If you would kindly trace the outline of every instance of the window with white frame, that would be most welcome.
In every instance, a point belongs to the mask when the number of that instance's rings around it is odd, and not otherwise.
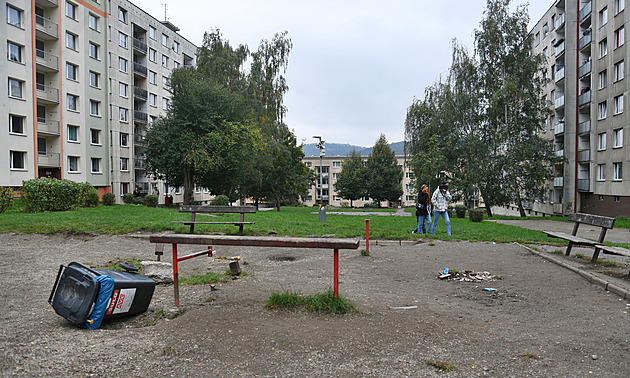
[[[129,169],[129,158],[120,157],[120,170],[123,171],[128,171]]]
[[[606,38],[599,42],[599,58],[602,58],[607,55],[607,40]]]
[[[73,34],[69,32],[66,32],[66,47],[72,50],[77,50],[78,42],[78,36]]]
[[[173,65],[174,69],[180,68],[180,66],[181,66],[179,62],[175,61],[173,61]]]
[[[67,110],[74,111],[78,111],[78,103],[79,101],[78,96],[71,94],[67,94],[66,105],[67,103]]]
[[[93,116],[100,116],[100,102],[95,100],[90,100],[90,115]]]
[[[305,162],[305,165],[308,167],[312,167],[312,162]]]
[[[149,95],[149,102],[150,106],[157,107],[157,96],[158,95],[151,93]]]
[[[101,158],[91,158],[91,172],[94,173],[101,173]]]
[[[163,88],[168,89],[168,77],[164,76],[162,76],[162,80]]]
[[[598,164],[597,167],[597,180],[600,181],[605,181],[605,168],[606,168],[605,164]]]
[[[90,41],[89,44],[89,54],[90,58],[97,59],[98,61],[99,57],[99,45],[96,44]]]
[[[71,63],[67,62],[66,69],[67,79],[74,80],[72,81],[77,81],[78,75],[78,66]]]
[[[162,66],[166,68],[168,68],[168,65],[169,59],[166,55],[162,55]]]
[[[153,125],[157,119],[157,117],[153,116],[149,116],[149,126],[153,126]]]
[[[613,180],[616,181],[620,181],[623,179],[622,168],[622,162],[617,162],[613,163],[613,173],[614,171]]]
[[[19,80],[13,78],[9,78],[8,81],[8,93],[9,97],[15,98],[18,99],[22,99],[23,97],[23,82]]]
[[[119,71],[126,73],[127,73],[128,65],[128,61],[125,59],[121,57],[119,57]]]
[[[154,40],[156,40],[156,28],[152,26],[149,26],[149,37]]]
[[[152,71],[149,71],[149,82],[150,84],[157,85],[157,73]]]
[[[129,134],[127,133],[120,133],[120,146],[123,147],[129,147]]]
[[[625,41],[625,30],[624,26],[622,26],[614,32],[615,42],[615,48],[617,48],[623,45]]]
[[[605,101],[598,103],[598,119],[605,119],[607,116],[607,106],[606,101]]]
[[[604,7],[599,13],[599,25],[600,27],[604,25],[608,22],[608,11],[607,7]]]
[[[11,134],[15,134],[24,135],[25,127],[24,129],[25,123],[25,117],[12,114],[9,114],[9,131]]]
[[[625,0],[615,0],[615,15],[619,13],[625,9]]]
[[[123,182],[125,183],[121,183],[121,187],[120,185],[121,191],[121,195],[123,195],[129,193],[129,183]]]
[[[95,71],[91,71],[89,72],[90,78],[90,86],[97,88],[100,88],[100,73],[94,72]]]
[[[149,48],[149,60],[152,62],[156,63],[157,61],[157,51],[155,49]]]
[[[168,36],[164,34],[162,34],[162,45],[168,47]]]
[[[91,143],[91,144],[96,145],[101,145],[101,130],[95,129],[90,129]]]
[[[618,128],[620,129],[615,129],[613,132],[613,142],[614,140],[613,148],[619,148],[623,146],[623,128]]]
[[[624,60],[620,60],[622,61],[616,63],[614,66],[615,78],[615,82],[623,79],[625,75],[624,72]]]
[[[606,150],[606,134],[605,132],[603,133],[599,133],[597,137],[598,143],[598,151],[601,151]]]
[[[173,42],[173,46],[172,48],[175,53],[179,53],[179,43],[176,41]]]
[[[119,110],[119,120],[122,122],[128,122],[128,109],[120,107]]]
[[[167,98],[163,98],[162,108],[163,110],[167,110],[168,108],[169,103],[169,99]]]
[[[77,18],[77,5],[73,4],[69,2],[66,2],[66,16],[72,19],[76,20]]]
[[[339,161],[333,161],[332,164],[333,168],[340,168],[341,166],[341,162]]]
[[[119,32],[119,46],[124,47],[122,48],[127,48],[128,36],[125,34],[121,32]]]
[[[71,172],[79,172],[79,157],[77,156],[68,156],[68,171]]]
[[[599,73],[598,75],[599,89],[602,89],[606,87],[607,85],[607,72],[608,71],[604,70],[600,72]]]
[[[614,98],[614,109],[615,115],[622,113],[623,113],[623,111],[624,105],[623,107],[624,98],[623,94],[615,97]]]
[[[127,22],[127,10],[126,10],[121,7],[119,7],[118,10],[118,17],[120,21],[126,24]]]
[[[89,15],[89,19],[88,24],[90,29],[97,31],[99,30],[99,17],[91,13]]]
[[[121,82],[119,82],[119,96],[126,98],[128,98],[128,84]]]
[[[7,23],[14,26],[21,28],[22,28],[22,11],[12,6],[8,5],[6,6],[7,18]]]
[[[67,126],[68,132],[68,136],[67,138],[69,142],[78,142],[79,140],[79,127],[77,126],[69,125]]]
[[[7,59],[14,62],[23,63],[22,56],[22,46],[21,46],[10,41],[7,41]]]

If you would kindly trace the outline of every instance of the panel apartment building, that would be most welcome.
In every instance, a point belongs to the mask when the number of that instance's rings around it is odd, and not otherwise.
[[[534,49],[547,57],[547,65],[543,74],[550,80],[545,92],[553,113],[545,126],[545,136],[554,141],[556,153],[565,158],[565,162],[556,167],[556,174],[550,194],[550,202],[533,204],[535,210],[549,214],[563,214],[582,212],[611,216],[630,215],[630,106],[625,106],[625,102],[629,99],[630,79],[625,73],[625,61],[630,59],[628,45],[625,41],[625,26],[630,20],[630,9],[626,10],[626,0],[603,0],[577,1],[559,0],[554,3],[532,30],[534,38]]]
[[[146,193],[160,184],[148,179],[145,174],[146,165],[142,159],[143,137],[151,123],[166,110],[170,95],[165,86],[171,70],[180,66],[195,65],[196,46],[177,33],[178,29],[168,21],[159,21],[126,0],[5,0],[0,33],[6,58],[0,65],[0,74],[5,84],[1,86],[0,115],[7,125],[0,138],[0,186],[21,187],[22,181],[38,177],[52,177],[90,183],[101,193],[112,192],[118,197],[138,186]]]

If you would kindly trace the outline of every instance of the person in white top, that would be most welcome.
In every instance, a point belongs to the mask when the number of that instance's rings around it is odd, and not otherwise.
[[[434,217],[431,232],[434,236],[438,221],[440,216],[445,220],[447,231],[447,233],[450,237],[451,233],[451,228],[449,216],[447,211],[448,209],[448,204],[452,199],[452,197],[448,190],[448,183],[444,182],[434,191],[431,200],[434,211]]]

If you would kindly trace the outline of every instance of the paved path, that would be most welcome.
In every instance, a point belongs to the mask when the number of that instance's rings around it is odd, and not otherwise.
[[[488,220],[493,222],[515,226],[534,230],[547,231],[551,231],[571,233],[575,223],[540,219],[542,220]],[[604,241],[620,243],[630,243],[630,229],[624,228],[614,228],[608,230]],[[578,230],[578,235],[587,238],[597,240],[600,232],[600,228],[592,226],[581,224]]]

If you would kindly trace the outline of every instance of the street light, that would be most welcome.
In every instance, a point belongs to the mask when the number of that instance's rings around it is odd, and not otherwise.
[[[325,141],[323,141],[321,136],[313,136],[313,138],[318,139],[318,143],[316,145],[320,152],[320,169],[319,173],[320,189],[320,207],[324,206],[323,205],[323,166],[322,159],[325,154]]]

